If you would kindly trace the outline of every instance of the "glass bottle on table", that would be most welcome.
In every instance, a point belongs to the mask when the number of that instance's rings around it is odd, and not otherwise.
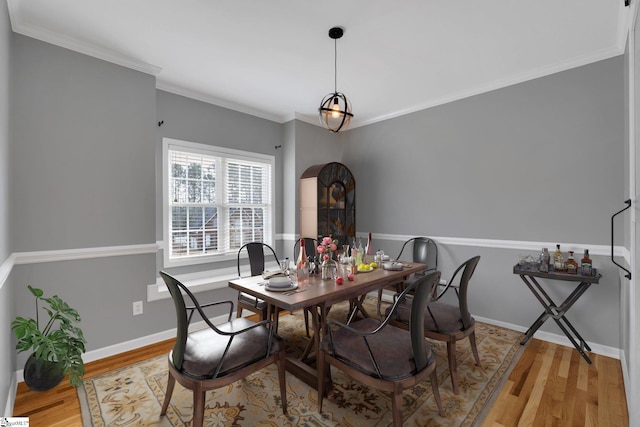
[[[554,265],[554,270],[560,272],[564,271],[565,270],[565,266],[564,257],[561,250],[560,249],[560,244],[555,245],[557,248],[553,255]]]
[[[584,255],[581,261],[581,266],[580,270],[581,274],[589,276],[593,275],[592,274],[592,261],[589,256],[589,252],[587,248],[584,251]]]
[[[306,253],[305,245],[303,237],[300,240],[300,251],[296,265],[296,271],[297,279],[298,283],[302,283],[307,281],[309,276],[309,265]]]
[[[357,253],[356,260],[356,264],[358,265],[364,262],[364,248],[363,250],[361,239],[359,238]]]
[[[373,261],[374,261],[375,252],[373,248],[372,241],[372,234],[370,231],[368,234],[368,240],[365,251],[366,249],[365,263],[369,263]]]
[[[549,270],[550,255],[548,249],[549,248],[543,248],[540,258],[540,266],[539,270],[542,272],[548,272]]]
[[[565,262],[565,266],[567,273],[572,274],[577,274],[578,268],[578,263],[575,261],[574,256],[574,252],[569,250],[568,254],[569,254],[567,259]]]

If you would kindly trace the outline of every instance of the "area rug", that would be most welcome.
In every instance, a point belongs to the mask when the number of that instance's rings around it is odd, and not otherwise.
[[[317,392],[287,372],[288,415],[282,414],[276,367],[273,365],[224,388],[208,392],[205,413],[205,427],[299,426],[392,426],[390,396],[364,386],[352,380],[340,371],[332,369],[334,388],[331,398],[325,398],[322,415],[317,410]],[[505,378],[520,355],[522,333],[482,323],[476,323],[476,339],[483,367],[476,367],[467,339],[457,344],[458,371],[460,395],[453,394],[446,356],[446,344],[431,342],[437,357],[437,377],[445,415],[439,417],[429,380],[403,393],[403,418],[405,426],[472,426],[480,424]],[[84,426],[191,426],[192,414],[192,393],[176,384],[166,417],[159,416],[165,393],[167,377],[167,356],[160,356],[84,380],[78,390]],[[305,337],[303,315],[302,311],[281,316],[279,333],[288,344],[287,351],[292,354],[300,354],[309,339]],[[345,303],[332,307],[329,317],[345,320],[347,308]],[[375,314],[375,300],[369,297],[365,305]]]

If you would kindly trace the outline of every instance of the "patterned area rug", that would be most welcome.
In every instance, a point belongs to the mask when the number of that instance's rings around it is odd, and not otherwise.
[[[325,399],[322,415],[317,412],[317,392],[287,372],[288,416],[283,415],[280,404],[277,370],[273,365],[227,387],[208,392],[205,413],[205,427],[301,426],[392,426],[390,397],[384,393],[370,389],[346,377],[341,371],[332,370],[334,385],[333,396]],[[448,368],[445,343],[432,342],[437,358],[438,384],[445,412],[445,418],[438,415],[429,380],[404,393],[403,418],[405,426],[471,426],[480,424],[508,373],[520,355],[522,333],[482,323],[476,323],[477,345],[484,368],[476,367],[467,339],[457,344],[457,354],[460,395],[453,395]],[[78,390],[84,426],[191,426],[192,412],[192,394],[177,384],[166,417],[159,417],[167,382],[167,357],[161,356],[87,379]],[[303,315],[301,311],[280,317],[279,333],[288,344],[288,352],[300,355],[308,340],[305,336]],[[344,320],[348,306],[340,304],[331,308],[330,317]],[[375,314],[375,300],[369,297],[365,306]]]

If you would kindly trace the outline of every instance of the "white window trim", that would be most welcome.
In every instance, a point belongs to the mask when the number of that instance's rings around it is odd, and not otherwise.
[[[168,151],[172,149],[189,151],[206,155],[229,157],[240,160],[255,161],[270,164],[272,173],[270,178],[271,202],[271,231],[265,234],[265,243],[273,245],[275,241],[275,156],[262,154],[198,143],[168,138],[163,138],[162,155],[162,194],[163,238],[163,264],[165,268],[185,266],[232,260],[237,258],[237,254],[222,254],[195,256],[184,259],[170,259],[170,248],[171,240],[169,234],[169,206],[168,199],[169,195],[168,176],[169,164]]]

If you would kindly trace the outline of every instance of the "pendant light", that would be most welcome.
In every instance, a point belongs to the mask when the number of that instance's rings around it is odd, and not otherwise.
[[[337,91],[337,39],[341,38],[344,32],[342,28],[338,27],[334,27],[329,30],[329,37],[334,40],[334,92],[327,95],[322,99],[319,109],[319,118],[322,125],[331,131],[336,133],[342,130],[346,130],[353,116],[350,103],[344,94]]]

